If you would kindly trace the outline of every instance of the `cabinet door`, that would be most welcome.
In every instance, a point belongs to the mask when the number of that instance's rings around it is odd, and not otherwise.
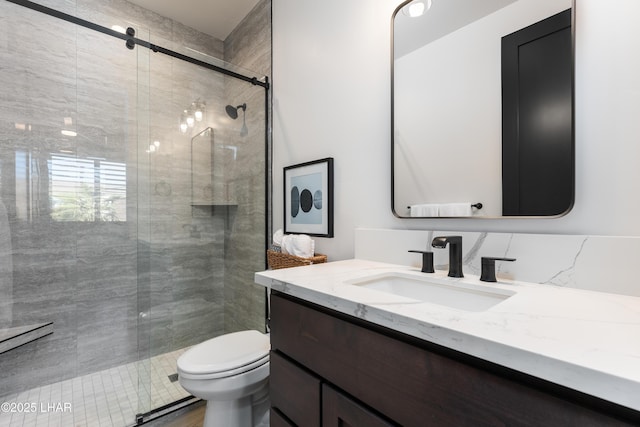
[[[391,424],[340,392],[325,384],[322,384],[322,427],[392,427],[397,424]]]
[[[295,427],[295,426],[287,421],[278,411],[273,408],[271,408],[270,413],[270,422],[269,427]]]
[[[279,411],[297,426],[306,427],[320,427],[321,384],[318,378],[288,360],[277,352],[272,351],[270,355],[270,394],[271,406]]]

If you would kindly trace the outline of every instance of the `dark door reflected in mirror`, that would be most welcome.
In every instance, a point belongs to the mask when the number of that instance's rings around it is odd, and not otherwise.
[[[571,26],[573,6],[572,0],[432,0],[421,16],[413,17],[408,9],[415,1],[405,2],[395,10],[392,20],[392,210],[397,217],[466,217],[489,218],[556,217],[566,214],[573,205],[574,192],[573,71],[573,32]]]

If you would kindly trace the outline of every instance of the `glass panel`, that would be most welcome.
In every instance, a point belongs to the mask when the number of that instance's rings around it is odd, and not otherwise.
[[[118,426],[132,425],[140,407],[150,408],[150,381],[147,372],[136,363],[143,356],[148,362],[149,346],[139,348],[139,323],[138,262],[137,149],[139,137],[148,142],[148,132],[137,135],[148,123],[138,115],[139,82],[148,71],[134,53],[126,49],[122,41],[7,2],[0,2],[0,165],[0,331],[4,336],[17,329],[52,322],[53,333],[0,355],[0,401],[32,401],[36,404],[69,404],[69,410],[48,421],[60,425],[96,425],[106,420]],[[137,397],[141,383],[146,381],[147,403]],[[27,417],[6,425],[27,425]],[[0,424],[5,425],[5,414],[0,414]]]
[[[265,197],[265,126],[264,89],[193,64],[162,55],[152,54],[150,58],[150,106],[148,154],[149,162],[150,252],[150,293],[149,328],[152,370],[164,372],[151,386],[152,407],[158,407],[189,395],[176,383],[167,383],[166,378],[175,372],[175,360],[189,347],[227,332],[242,329],[265,330],[264,291],[253,284],[253,272],[264,269]],[[235,120],[226,113],[228,105],[239,108]]]
[[[150,113],[150,51],[145,48],[135,47],[134,51],[137,62],[136,75],[137,79],[136,112],[136,120],[130,122],[129,126],[135,129],[136,140],[131,142],[130,151],[136,159],[135,166],[135,185],[136,203],[134,212],[136,216],[137,232],[137,300],[138,326],[137,330],[138,356],[136,364],[137,384],[137,405],[136,420],[151,411],[154,406],[152,400],[152,377],[150,332],[151,286],[153,279],[152,272],[150,192],[149,184],[150,166],[149,141]],[[136,31],[136,35],[140,37],[149,37],[150,30],[131,25]]]
[[[50,208],[54,203],[51,192],[51,163],[63,150],[76,153],[76,139],[62,133],[68,121],[77,119],[78,79],[76,70],[77,50],[77,35],[73,26],[7,2],[0,2],[0,120],[0,335],[11,340],[16,332],[52,322],[52,334],[0,354],[0,402],[24,400],[47,384],[51,398],[33,402],[47,404],[52,400],[63,401],[62,394],[71,391],[70,379],[86,374],[89,356],[78,356],[86,331],[93,326],[86,315],[88,304],[86,288],[91,286],[84,276],[84,270],[90,263],[90,253],[79,250],[82,232],[95,224],[82,224],[77,221],[55,221]],[[0,425],[8,425],[7,413],[0,413]],[[64,403],[74,403],[66,397]]]

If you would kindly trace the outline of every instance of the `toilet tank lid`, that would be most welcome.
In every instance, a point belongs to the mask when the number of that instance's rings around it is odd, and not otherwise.
[[[270,347],[269,336],[254,330],[247,330],[223,335],[203,342],[192,347],[179,357],[177,363],[179,370],[191,374],[207,374],[227,371],[236,368],[252,363],[268,355]]]

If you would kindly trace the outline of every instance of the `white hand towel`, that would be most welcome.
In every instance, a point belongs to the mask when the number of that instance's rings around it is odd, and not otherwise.
[[[410,205],[410,217],[439,217],[439,204],[419,204],[415,205]]]
[[[279,229],[274,233],[273,238],[273,244],[278,246],[282,246],[283,233],[283,229]]]
[[[284,235],[282,239],[282,253],[288,254],[304,258],[311,258],[314,254],[314,250],[315,242],[307,235]]]
[[[440,205],[439,214],[440,217],[457,217],[472,216],[473,212],[471,207],[472,203],[470,201],[465,203],[449,203]]]

